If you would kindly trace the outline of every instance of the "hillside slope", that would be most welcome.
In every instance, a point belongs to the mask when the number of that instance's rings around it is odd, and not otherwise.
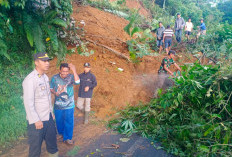
[[[90,62],[92,67],[92,71],[96,76],[98,81],[98,85],[94,91],[94,95],[92,103],[92,108],[98,118],[105,118],[111,115],[121,108],[128,104],[133,105],[142,102],[148,102],[152,96],[156,79],[155,78],[163,56],[155,57],[145,57],[142,59],[140,64],[135,64],[131,63],[126,60],[119,57],[107,49],[93,43],[89,43],[88,48],[93,50],[96,52],[89,57],[82,56],[78,54],[74,54],[71,56],[67,56],[67,61],[73,63],[77,68],[78,73],[82,73],[84,62]],[[100,44],[107,46],[129,57],[126,42],[130,37],[125,33],[123,29],[129,22],[124,19],[120,18],[110,13],[104,12],[88,6],[73,6],[74,11],[73,16],[76,21],[84,20],[86,24],[85,29],[86,33],[85,39],[89,39],[94,42]],[[49,76],[51,76],[58,72],[55,59],[52,63],[51,71],[49,72]],[[118,68],[125,69],[121,73]],[[75,90],[75,96],[77,96],[77,87]]]
[[[135,77],[138,68],[132,63],[130,63],[126,60],[119,57],[110,51],[100,46],[98,46],[92,43],[88,43],[88,48],[95,51],[95,53],[89,57],[82,56],[78,54],[74,54],[71,56],[67,56],[67,62],[72,62],[76,67],[79,74],[83,71],[83,66],[84,62],[90,62],[92,68],[92,72],[97,76],[98,85],[94,91],[94,95],[92,103],[92,107],[95,112],[98,118],[104,118],[111,115],[113,113],[118,109],[127,105],[128,104],[135,104],[141,101],[146,103],[153,94],[142,87],[138,86],[138,83]],[[89,39],[99,44],[105,45],[129,57],[126,42],[130,37],[125,33],[123,29],[129,22],[124,19],[120,18],[110,13],[107,13],[91,7],[87,6],[77,7],[79,6],[74,6],[74,12],[73,17],[78,21],[84,20],[86,24],[85,29],[86,33],[85,39]],[[55,60],[51,62],[51,70],[48,75],[51,76],[58,72],[56,65],[56,61]],[[125,69],[121,73],[118,68]],[[75,96],[77,96],[77,88],[75,88]],[[115,64],[111,64],[114,62]]]

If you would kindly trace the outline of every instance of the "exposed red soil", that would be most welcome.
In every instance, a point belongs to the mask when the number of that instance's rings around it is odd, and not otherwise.
[[[151,16],[150,11],[145,8],[142,1],[138,0],[126,0],[126,6],[130,9],[134,9],[139,10],[139,14],[144,16],[146,18],[150,18]],[[117,1],[115,0],[109,0],[112,2]]]

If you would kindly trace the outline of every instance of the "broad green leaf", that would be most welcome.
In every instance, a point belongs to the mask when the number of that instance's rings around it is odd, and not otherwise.
[[[231,131],[229,129],[226,133],[226,136],[225,134],[223,141],[224,139],[223,144],[229,144],[229,141],[231,137]]]
[[[26,32],[27,39],[31,47],[33,47],[34,43],[34,32],[33,27],[35,26],[33,20],[32,16],[29,15],[25,13],[23,15],[24,31]]]
[[[175,113],[171,115],[169,119],[169,121],[177,115],[177,113],[176,115]]]
[[[206,152],[208,153],[210,150],[207,146],[203,145],[202,145],[199,147],[201,151]]]
[[[204,136],[206,136],[211,133],[214,129],[216,127],[212,126],[208,129],[208,130],[204,132]]]
[[[180,93],[179,92],[177,97],[179,102],[181,103],[183,99],[183,95]]]
[[[127,138],[120,138],[119,140],[122,142],[127,142],[131,139]]]
[[[140,28],[138,27],[134,27],[132,31],[131,32],[131,36],[132,36],[136,33],[140,31]]]
[[[221,119],[221,115],[217,114],[212,114],[212,116],[211,114],[212,118],[217,118]]]
[[[130,30],[132,26],[132,24],[130,22],[128,25],[124,27],[124,31],[129,35],[131,35]]]
[[[63,27],[67,28],[67,24],[64,20],[57,18],[56,18],[52,20],[48,23],[52,24],[62,27]]]

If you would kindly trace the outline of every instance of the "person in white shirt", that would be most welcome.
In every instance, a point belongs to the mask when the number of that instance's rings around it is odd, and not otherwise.
[[[47,53],[43,52],[34,54],[34,60],[35,68],[24,80],[22,84],[23,88],[23,93],[24,105],[26,113],[26,117],[28,121],[28,128],[27,126],[28,131],[29,157],[40,157],[41,153],[41,147],[44,140],[46,143],[46,148],[48,152],[49,157],[59,157],[58,151],[56,135],[56,130],[54,118],[53,107],[51,101],[51,94],[49,84],[49,78],[45,73],[49,68],[49,62],[50,58],[48,57]]]
[[[193,25],[191,21],[191,17],[190,19],[189,17],[188,22],[186,22],[185,29],[185,35],[187,38],[187,43],[189,40],[189,35],[190,37],[192,30],[193,32]]]

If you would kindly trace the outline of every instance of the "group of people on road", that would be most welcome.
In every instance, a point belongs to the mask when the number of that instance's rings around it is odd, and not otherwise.
[[[185,35],[187,39],[187,43],[189,41],[189,37],[193,31],[194,26],[192,22],[190,17],[187,22],[181,17],[180,13],[177,13],[177,17],[175,21],[175,25],[174,28],[175,32],[171,29],[170,25],[168,25],[165,30],[165,28],[162,23],[163,22],[159,22],[159,26],[156,30],[157,42],[157,46],[159,49],[159,53],[160,55],[163,49],[163,44],[165,47],[165,49],[168,56],[164,57],[161,63],[160,69],[158,71],[159,88],[163,88],[163,84],[169,84],[164,82],[166,81],[167,82],[169,76],[174,76],[174,73],[170,70],[170,66],[173,64],[177,70],[181,72],[181,68],[176,64],[174,60],[176,53],[175,51],[171,50],[172,40],[172,39],[175,33],[177,43],[180,43],[182,39],[182,34],[183,28],[185,31]],[[198,25],[199,31],[197,35],[197,39],[200,35],[205,35],[206,33],[206,27],[202,18],[201,20],[201,24],[199,27]],[[157,95],[157,91],[155,91],[154,97],[158,96]]]
[[[171,28],[169,24],[166,28],[165,30],[165,28],[162,23],[163,22],[159,22],[159,26],[156,30],[157,42],[157,46],[159,49],[159,53],[161,53],[163,49],[163,45],[164,45],[166,53],[168,54],[169,50],[170,51],[172,43],[172,39],[175,33],[175,35],[177,43],[181,43],[182,39],[182,34],[183,28],[185,31],[185,35],[187,39],[187,43],[190,39],[189,36],[192,34],[194,26],[192,22],[190,17],[186,23],[184,19],[185,18],[182,18],[180,13],[177,13],[177,17],[175,21],[174,30],[174,32]],[[203,19],[201,19],[201,24],[202,25],[198,26],[199,30],[197,34],[197,38],[199,38],[200,35],[205,35],[206,33],[206,27]]]
[[[43,141],[45,140],[47,150],[50,156],[58,157],[57,139],[71,145],[75,143],[72,139],[73,135],[74,123],[74,110],[75,106],[73,85],[80,85],[78,94],[77,105],[78,110],[84,113],[84,124],[88,124],[88,118],[90,110],[90,102],[93,94],[93,90],[97,85],[96,76],[91,72],[90,63],[84,63],[84,72],[78,75],[76,69],[74,65],[70,63],[62,63],[60,66],[60,72],[52,77],[50,83],[48,76],[44,73],[49,70],[49,62],[50,58],[48,57],[47,53],[36,53],[34,56],[35,69],[24,79],[23,84],[23,92],[24,106],[26,111],[26,115],[28,123],[28,133],[29,153],[29,157],[39,157],[41,153],[41,146]],[[51,93],[55,95],[54,105],[52,104]],[[70,69],[71,70],[73,74],[70,73]]]

